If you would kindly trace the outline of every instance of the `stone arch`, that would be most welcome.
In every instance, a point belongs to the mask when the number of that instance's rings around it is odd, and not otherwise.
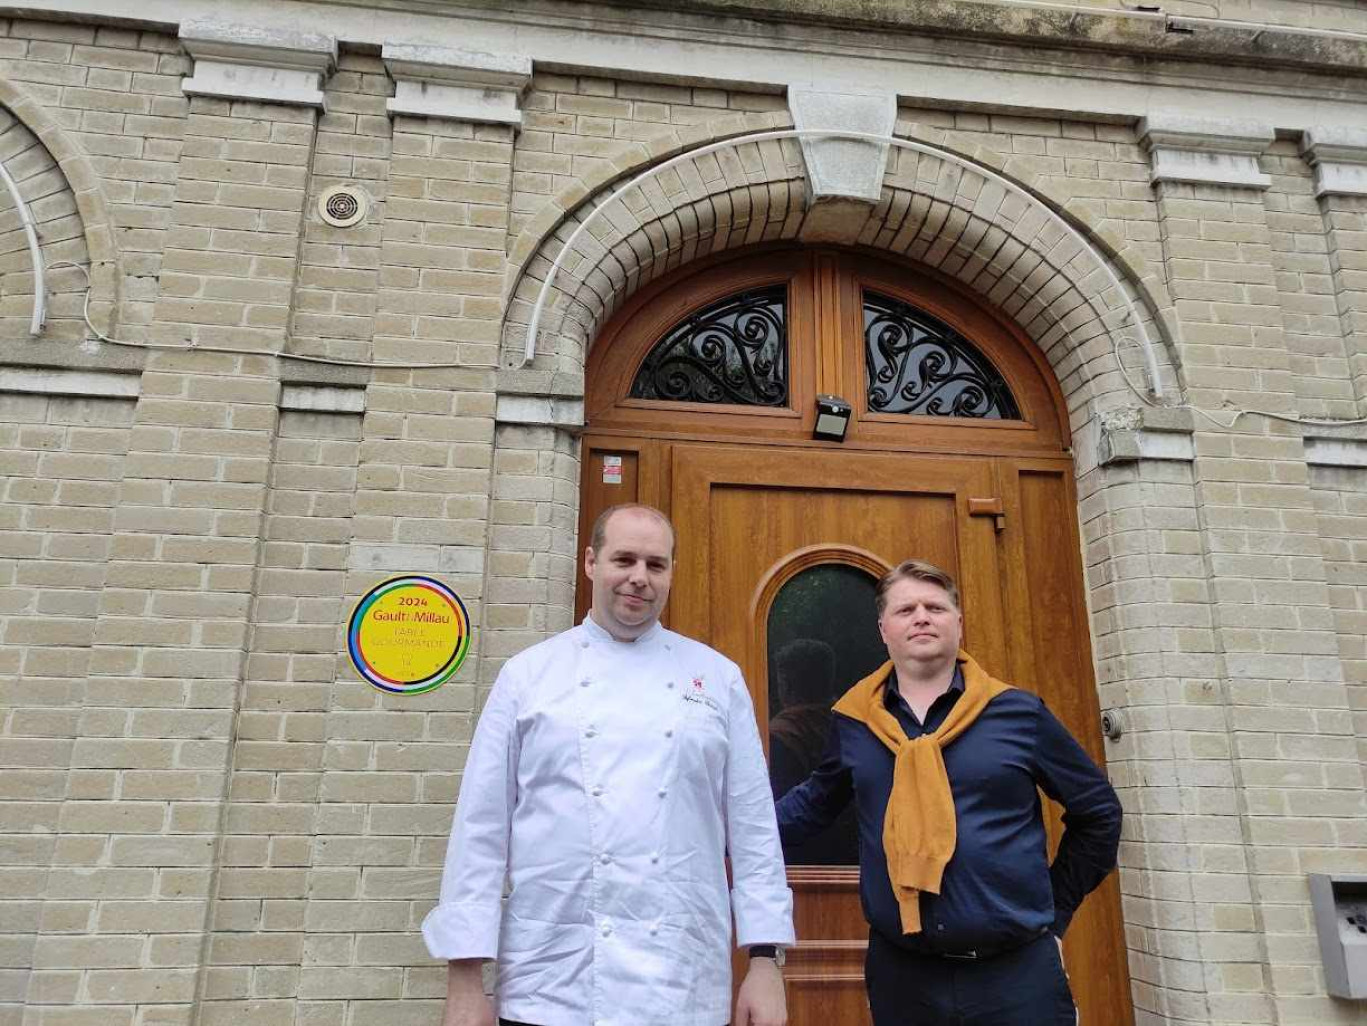
[[[728,115],[693,126],[676,128],[645,140],[625,143],[611,156],[596,164],[588,174],[557,193],[523,229],[509,250],[509,260],[513,269],[512,282],[520,279],[533,255],[544,248],[552,232],[587,200],[605,196],[614,184],[687,150],[714,141],[759,131],[793,127],[793,121],[787,111]]]
[[[51,270],[47,277],[48,315],[42,338],[73,341],[88,337],[83,315],[86,275],[69,264],[88,270],[91,291],[90,316],[113,334],[118,326],[109,322],[119,308],[119,254],[108,206],[94,166],[79,145],[23,86],[0,76],[0,157],[15,180],[37,224],[41,254]],[[10,208],[0,214],[0,268],[5,284],[0,302],[0,321],[10,337],[26,337],[33,292],[32,272],[17,210]],[[7,192],[0,204],[9,205]]]
[[[1067,399],[1074,431],[1100,409],[1134,403],[1124,374],[1137,383],[1145,377],[1132,328],[1117,330],[1129,300],[1140,313],[1151,340],[1165,340],[1170,305],[1162,280],[1138,251],[1033,174],[1020,173],[1001,155],[982,147],[960,156],[1011,178],[1063,217],[1091,244],[1089,249],[1058,226],[1036,203],[948,160],[903,149],[892,149],[879,203],[868,210],[856,244],[884,254],[903,256],[957,279],[991,306],[1014,318],[1049,359]],[[806,208],[806,168],[795,139],[750,142],[687,161],[634,189],[605,209],[563,262],[541,323],[553,340],[540,339],[538,367],[557,372],[581,373],[588,349],[611,313],[641,285],[695,258],[762,241],[802,241]],[[512,253],[515,269],[504,334],[505,364],[517,365],[532,307],[553,259],[585,216],[605,202],[619,182],[656,162],[709,141],[787,126],[784,114],[708,123],[695,133],[671,135],[648,149],[639,143],[627,148],[597,182],[575,185],[521,235]],[[947,150],[943,131],[902,123],[898,134]],[[1165,385],[1175,383],[1175,368],[1166,346],[1157,346]],[[1104,260],[1125,294],[1119,294],[1097,259]]]

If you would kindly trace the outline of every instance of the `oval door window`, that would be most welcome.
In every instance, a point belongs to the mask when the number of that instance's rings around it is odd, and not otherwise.
[[[876,579],[869,572],[848,564],[831,562],[808,567],[785,582],[773,599],[767,617],[770,777],[776,799],[801,782],[818,766],[826,746],[832,718],[831,706],[849,687],[883,663],[888,656],[877,631],[875,608]],[[800,845],[785,847],[785,860],[791,865],[856,865],[859,859],[853,801],[842,816],[826,833]]]

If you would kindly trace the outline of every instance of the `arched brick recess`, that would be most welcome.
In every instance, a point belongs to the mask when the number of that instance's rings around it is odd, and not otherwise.
[[[624,143],[614,156],[593,168],[590,174],[564,189],[550,200],[533,220],[529,222],[510,248],[509,259],[514,270],[512,281],[520,278],[532,253],[543,248],[551,232],[588,199],[605,196],[611,191],[608,187],[685,151],[715,141],[754,132],[792,128],[792,118],[785,111],[764,114],[738,114],[710,120],[699,125],[667,131],[649,140]]]
[[[860,245],[931,266],[957,279],[1020,325],[1047,356],[1063,390],[1072,426],[1099,696],[1105,708],[1170,687],[1160,664],[1145,656],[1153,647],[1153,606],[1167,553],[1148,521],[1187,517],[1194,506],[1189,468],[1180,464],[1098,465],[1096,440],[1101,413],[1138,404],[1116,368],[1115,348],[1124,302],[1096,261],[1099,254],[1140,311],[1156,350],[1165,387],[1176,387],[1176,319],[1159,270],[1083,202],[1063,193],[1021,163],[985,148],[956,149],[944,131],[902,119],[897,134],[946,149],[1010,178],[1067,220],[1092,247],[1088,253],[1037,205],[945,160],[901,149],[892,150],[879,203],[869,210],[857,240]],[[691,259],[765,239],[801,239],[805,210],[805,165],[795,140],[748,144],[685,164],[604,213],[568,259],[544,312],[537,359],[525,382],[558,379],[571,388],[603,323],[636,288]],[[552,427],[504,423],[497,426],[494,500],[525,495],[528,480],[512,469],[520,461],[556,478],[555,500],[541,505],[536,521],[549,529],[549,550],[533,552],[493,543],[491,552],[511,567],[530,560],[543,576],[535,597],[525,593],[526,576],[490,575],[492,602],[506,591],[533,600],[529,628],[540,633],[571,624],[579,544],[575,536],[578,472],[571,436]],[[523,232],[510,254],[509,303],[503,338],[505,368],[519,365],[532,304],[556,253],[583,217],[627,178],[693,145],[791,124],[784,117],[774,116],[703,125],[691,139],[672,135],[654,147],[627,146],[601,180],[572,187]],[[1164,962],[1151,957],[1181,939],[1156,934],[1131,943],[1131,971],[1143,1008],[1182,1000]],[[1153,797],[1141,785],[1139,763],[1129,747],[1111,752],[1110,769],[1127,809],[1142,816]],[[1141,851],[1123,866],[1122,891],[1130,901],[1154,892]],[[521,640],[491,631],[489,673]],[[1184,595],[1168,614],[1180,621],[1202,612],[1206,597]],[[1131,379],[1143,381],[1141,356],[1133,347],[1124,350]]]
[[[1100,253],[1141,313],[1151,339],[1163,340],[1167,290],[1141,254],[1029,175],[1020,183],[1074,223],[1093,245],[1090,253],[1034,203],[946,160],[904,149],[892,150],[881,201],[869,211],[857,243],[930,266],[957,279],[1018,322],[1048,357],[1067,397],[1075,430],[1097,410],[1134,401],[1115,364],[1116,334],[1138,337],[1133,327],[1120,330],[1125,302],[1096,261]],[[631,191],[598,218],[563,263],[543,314],[539,368],[578,373],[598,330],[623,300],[643,284],[699,256],[765,241],[799,239],[805,222],[805,166],[795,139],[743,144],[686,162]],[[518,239],[511,255],[517,269],[504,334],[505,364],[519,360],[531,309],[556,253],[588,213],[606,200],[617,183],[652,163],[719,137],[780,127],[777,116],[768,115],[701,126],[698,140],[673,135],[650,149],[650,161],[629,165],[648,148],[634,143],[613,165],[623,168],[615,180],[605,173],[592,194],[573,206],[589,183],[569,190]],[[1012,164],[981,147],[962,156],[1011,177]],[[943,133],[902,124],[902,135],[942,147]],[[1122,349],[1132,380],[1144,377],[1138,351],[1126,343]],[[1164,346],[1159,353],[1169,385],[1175,378]]]
[[[1177,374],[1166,343],[1172,321],[1165,287],[1142,255],[1082,208],[992,151],[982,148],[960,155],[1013,179],[1064,216],[1092,245],[1089,253],[1029,200],[943,159],[894,148],[879,203],[868,211],[858,244],[937,268],[960,281],[1021,325],[1049,359],[1068,404],[1075,445],[1080,496],[1108,508],[1097,460],[1096,432],[1101,412],[1138,403],[1119,373],[1115,353],[1124,302],[1097,261],[1098,253],[1134,301],[1155,344],[1165,386],[1174,387]],[[565,261],[544,311],[536,361],[530,370],[509,377],[516,395],[543,388],[561,400],[582,388],[582,372],[589,347],[607,319],[636,288],[697,257],[765,241],[801,239],[806,207],[805,164],[795,139],[747,143],[684,163],[633,191],[600,216]],[[718,139],[789,126],[786,114],[728,118],[665,136],[652,144],[625,144],[609,170],[567,189],[518,237],[510,253],[509,300],[503,335],[503,366],[519,366],[531,309],[556,253],[585,216],[622,182],[657,162]],[[544,598],[533,605],[536,629],[556,630],[570,623],[575,575],[577,470],[563,469],[563,502],[548,504],[555,553]],[[507,423],[499,426],[495,448],[507,457],[536,452],[541,462],[556,444],[556,429]],[[901,135],[945,147],[942,131],[903,121]],[[521,480],[495,470],[494,498],[520,493]],[[1124,349],[1129,376],[1138,383],[1144,377],[1140,353],[1132,347]]]
[[[541,322],[564,336],[554,355],[555,370],[579,371],[592,340],[611,313],[640,286],[699,257],[757,243],[796,239],[806,208],[804,173],[797,147],[774,141],[717,153],[680,168],[674,182],[648,182],[608,210],[581,239],[557,276],[555,294]],[[512,347],[519,354],[532,307],[551,260],[539,252],[511,299],[508,323],[519,339]],[[567,238],[579,221],[565,220],[555,234]],[[756,181],[746,163],[763,165],[769,172]],[[672,196],[665,191],[672,185],[680,190]]]
[[[565,283],[547,308],[560,306],[556,316],[578,326],[570,332],[580,343],[557,352],[553,369],[581,372],[588,341],[616,307],[641,285],[694,258],[759,241],[792,238],[771,221],[792,221],[790,231],[800,225],[806,169],[794,139],[739,146],[691,161],[644,184],[612,209],[581,239],[557,277]],[[604,202],[621,182],[681,153],[715,141],[751,133],[793,127],[787,113],[733,115],[669,132],[649,141],[629,143],[590,176],[560,191],[510,246],[507,284],[510,294],[504,329],[505,363],[519,359],[533,303],[556,254],[585,217]]]
[[[119,310],[119,256],[106,201],[93,166],[78,144],[22,86],[0,76],[0,157],[17,183],[37,224],[41,251],[47,266],[69,261],[89,270],[92,291],[90,313],[93,320],[114,334],[118,331],[110,316]],[[8,338],[26,338],[32,300],[31,268],[17,211],[10,209],[7,192],[0,201],[6,211],[0,221],[0,264],[7,284],[0,302],[0,320]],[[48,313],[44,339],[79,340],[88,336],[82,317],[86,277],[72,267],[56,267],[47,275]]]

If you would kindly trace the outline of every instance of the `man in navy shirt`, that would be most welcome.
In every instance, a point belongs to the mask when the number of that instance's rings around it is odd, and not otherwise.
[[[878,626],[891,659],[836,703],[827,751],[817,771],[778,802],[779,828],[785,847],[803,842],[830,825],[853,797],[859,825],[861,903],[871,928],[865,981],[876,1026],[1073,1026],[1076,1012],[1061,958],[1061,939],[1079,903],[1115,866],[1121,821],[1120,803],[1104,775],[1037,696],[993,679],[961,648],[962,620],[958,590],[951,576],[929,564],[909,559],[885,575],[877,589]],[[1063,805],[1065,831],[1051,866],[1037,788]]]

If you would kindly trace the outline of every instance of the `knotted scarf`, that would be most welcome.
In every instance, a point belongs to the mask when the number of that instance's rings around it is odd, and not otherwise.
[[[919,892],[939,893],[943,871],[955,851],[957,836],[955,809],[942,749],[963,734],[993,698],[1012,687],[990,676],[962,649],[956,657],[962,666],[964,692],[937,730],[910,740],[896,717],[884,702],[884,690],[894,670],[891,660],[852,687],[835,703],[834,711],[865,724],[895,755],[893,783],[885,815],[883,841],[891,883],[899,907],[904,934],[921,932]]]

